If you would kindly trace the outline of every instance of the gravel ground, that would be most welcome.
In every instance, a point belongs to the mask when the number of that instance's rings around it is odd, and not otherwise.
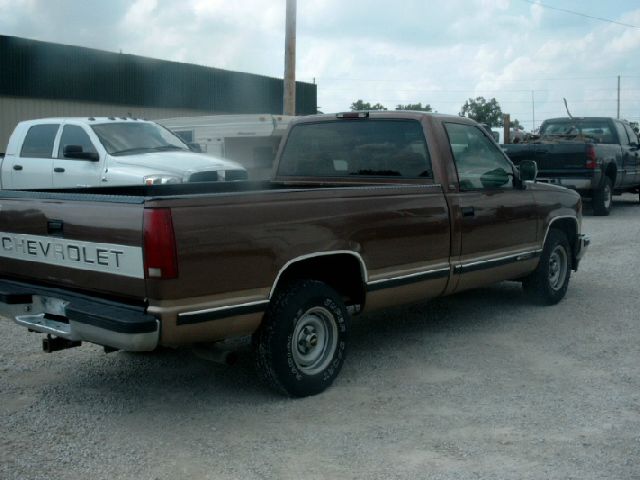
[[[347,363],[333,387],[318,396],[295,401],[272,394],[257,381],[249,352],[241,352],[239,364],[230,368],[203,360],[186,351],[163,351],[155,354],[105,353],[92,344],[48,355],[40,351],[40,338],[5,320],[0,321],[0,474],[1,479],[175,479],[188,478],[243,479],[401,478],[458,479],[640,479],[640,290],[638,286],[640,213],[636,195],[618,199],[609,218],[586,216],[583,229],[594,240],[580,271],[573,277],[566,300],[554,307],[530,307],[516,283],[506,283],[424,304],[356,319]]]

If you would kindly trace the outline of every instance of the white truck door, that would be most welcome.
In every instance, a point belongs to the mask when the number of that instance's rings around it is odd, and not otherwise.
[[[27,132],[19,152],[14,156],[5,157],[6,169],[10,169],[11,175],[11,184],[9,188],[16,189],[29,189],[52,188],[53,147],[60,125],[57,123],[32,125]]]
[[[53,161],[53,188],[68,188],[92,186],[99,186],[102,170],[101,156],[97,149],[86,130],[81,125],[65,124],[58,145],[56,157]]]

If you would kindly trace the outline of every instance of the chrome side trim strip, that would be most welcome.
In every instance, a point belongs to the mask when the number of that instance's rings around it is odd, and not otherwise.
[[[387,288],[391,288],[405,285],[422,281],[448,277],[451,270],[450,266],[444,268],[434,269],[388,278],[378,279],[367,283],[367,289],[369,292]]]
[[[178,314],[176,324],[178,325],[195,324],[235,316],[263,312],[269,303],[269,300],[258,301],[235,305],[225,306],[180,313]]]
[[[515,262],[529,260],[540,256],[542,252],[542,249],[530,250],[532,251],[521,252],[505,256],[483,260],[459,264],[454,267],[454,273],[459,274],[471,272],[504,265]]]

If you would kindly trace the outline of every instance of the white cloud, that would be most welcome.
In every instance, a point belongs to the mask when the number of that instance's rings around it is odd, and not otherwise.
[[[626,116],[640,116],[640,75],[636,52],[640,51],[640,30],[569,15],[516,0],[451,0],[447,2],[368,0],[299,0],[297,73],[300,80],[318,79],[318,104],[326,111],[344,110],[358,98],[392,107],[399,103],[430,103],[441,112],[457,113],[466,98],[479,95],[498,98],[504,110],[528,122],[531,117],[531,90],[535,90],[537,119],[562,113],[561,97],[567,96],[582,113],[613,114],[616,75],[622,74],[626,90],[623,112]],[[104,3],[75,0],[0,0],[0,33],[82,45],[280,77],[283,70],[285,0],[181,0],[113,0]],[[640,24],[640,11],[635,0],[623,0],[605,5],[584,3],[584,10],[619,21],[636,25]],[[564,0],[557,0],[557,7],[578,8]]]

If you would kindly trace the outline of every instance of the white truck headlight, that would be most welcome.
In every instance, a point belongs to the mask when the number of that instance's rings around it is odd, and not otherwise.
[[[154,175],[149,175],[144,177],[144,184],[147,185],[175,184],[182,183],[182,178],[178,176],[167,175],[159,174]]]

